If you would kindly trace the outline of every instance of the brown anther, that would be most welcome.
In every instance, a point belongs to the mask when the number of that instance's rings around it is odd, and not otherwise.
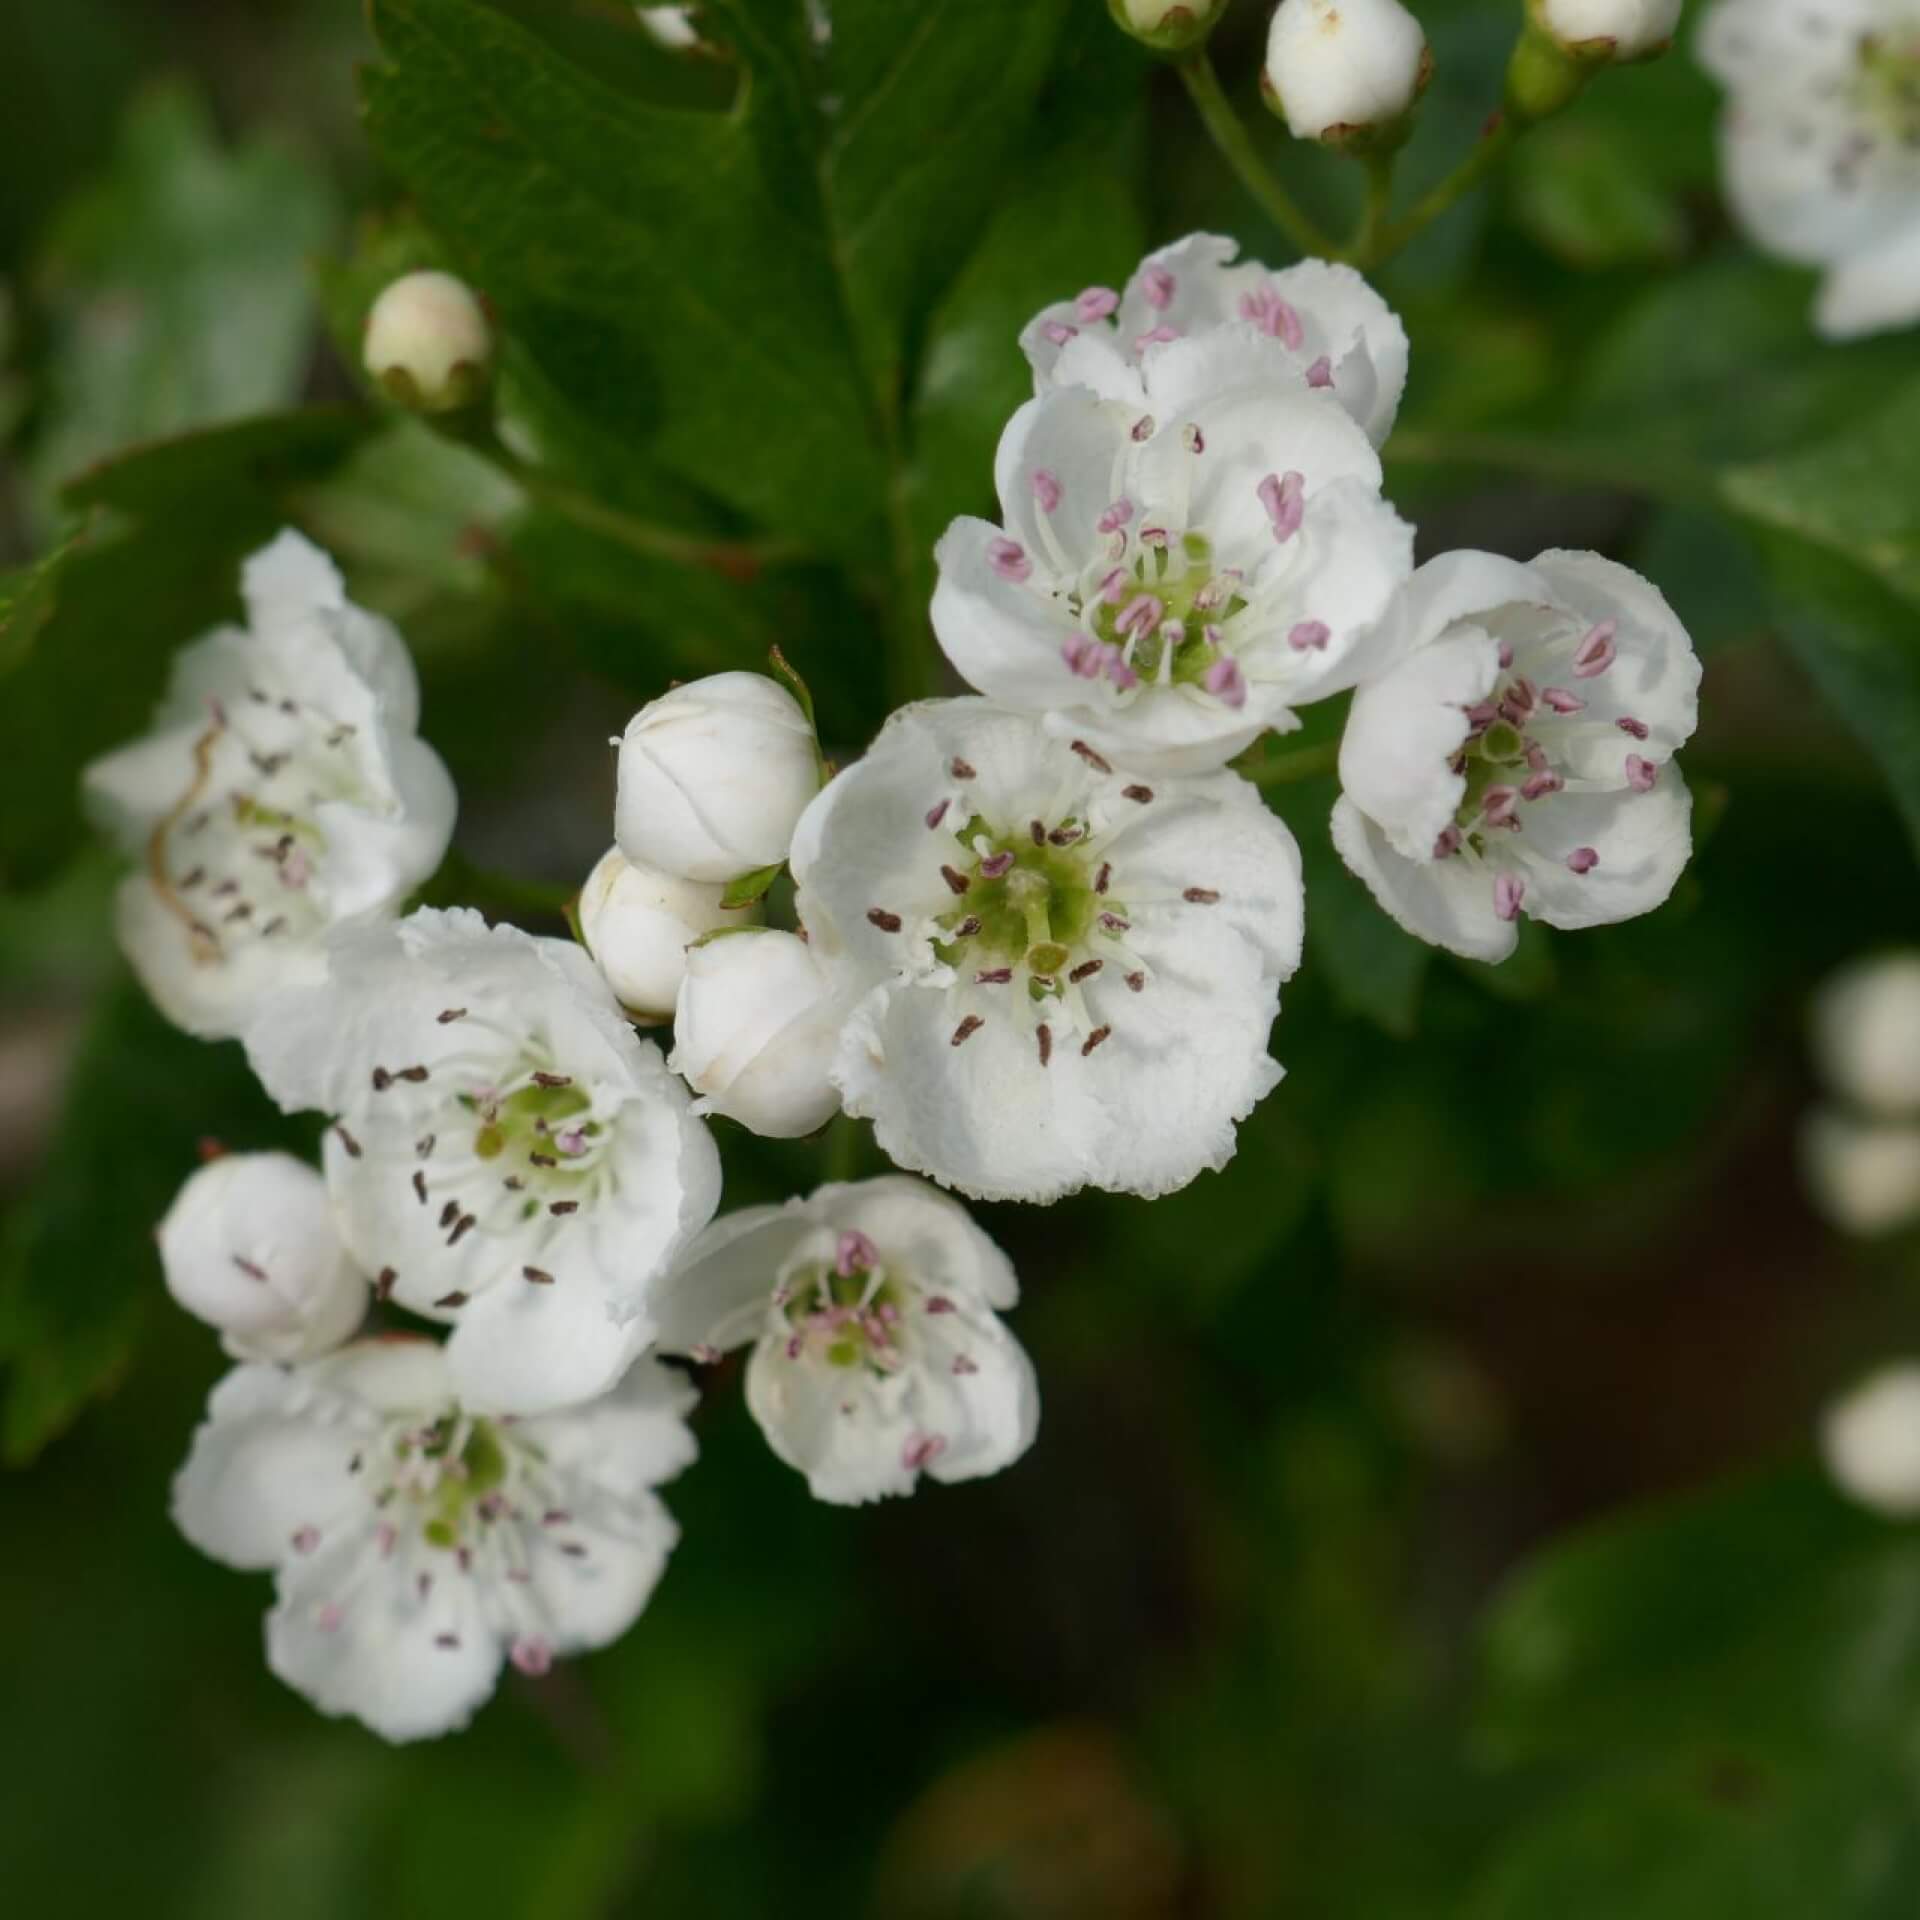
[[[375,1299],[384,1302],[390,1298],[397,1278],[397,1271],[389,1266],[381,1269],[375,1283],[374,1289]]]
[[[967,1040],[985,1024],[984,1019],[977,1015],[967,1015],[958,1025],[951,1036],[950,1045],[957,1048]]]
[[[424,1205],[428,1199],[428,1190],[425,1176],[423,1172],[416,1169],[412,1177],[412,1184],[419,1202]]]
[[[466,1305],[470,1297],[465,1291],[454,1290],[436,1299],[432,1304],[437,1308],[457,1308]]]
[[[1123,797],[1140,804],[1146,804],[1154,799],[1153,789],[1142,784],[1131,784],[1122,789]]]
[[[1104,895],[1108,890],[1111,879],[1111,864],[1103,862],[1097,873],[1094,884],[1094,891],[1098,894]]]
[[[925,814],[925,825],[929,830],[937,829],[949,810],[950,801],[943,798]]]
[[[467,1009],[463,1007],[445,1009],[436,1016],[437,1023],[443,1025],[450,1024],[465,1017],[467,1013]]]
[[[251,904],[243,900],[231,909],[223,918],[223,922],[229,924],[244,921],[252,917],[253,909]]]
[[[530,1152],[528,1157],[531,1164],[539,1167],[551,1169],[557,1167],[559,1163],[555,1157],[535,1152]]]
[[[232,1256],[234,1266],[247,1277],[258,1282],[265,1282],[268,1278],[266,1271],[256,1263],[238,1254]]]
[[[1044,1069],[1050,1062],[1052,1047],[1052,1036],[1050,1026],[1044,1022],[1036,1027],[1036,1037],[1040,1064]]]
[[[429,1077],[429,1071],[426,1066],[418,1064],[396,1071],[394,1078],[414,1084],[425,1083]]]
[[[956,780],[965,780],[977,777],[975,768],[963,759],[956,757],[949,762],[949,771]]]
[[[901,930],[902,921],[899,915],[878,907],[869,910],[866,917],[870,923],[883,932],[896,933]]]
[[[555,1074],[537,1070],[532,1076],[535,1084],[543,1088],[555,1089],[571,1086],[573,1081],[570,1076]]]
[[[333,1130],[349,1156],[356,1159],[362,1156],[362,1146],[343,1124],[336,1123]]]
[[[201,884],[205,878],[205,866],[197,866],[175,884],[178,891],[189,891]]]
[[[446,1243],[449,1247],[455,1246],[466,1233],[477,1224],[477,1217],[470,1213],[463,1213],[455,1223]]]
[[[1082,1058],[1089,1055],[1111,1035],[1112,1029],[1108,1026],[1099,1026],[1090,1032],[1081,1049]]]
[[[951,892],[957,895],[962,895],[969,891],[971,886],[970,878],[948,865],[941,865],[941,876]]]
[[[541,1285],[551,1285],[555,1283],[553,1274],[542,1269],[530,1265],[523,1267],[523,1278],[530,1283]]]
[[[376,1066],[371,1073],[371,1083],[373,1091],[377,1093],[386,1091],[392,1085],[392,1076],[385,1068]]]
[[[977,972],[974,977],[976,984],[1002,984],[1010,982],[1012,978],[1012,967],[1001,968]]]
[[[1076,739],[1071,742],[1071,750],[1099,772],[1112,773],[1111,764],[1085,741]]]
[[[429,1133],[415,1142],[415,1150],[418,1157],[424,1159],[430,1157],[436,1144],[437,1138],[435,1134]]]
[[[976,935],[981,931],[982,923],[977,916],[968,915],[951,932],[950,937],[957,939],[970,937]]]
[[[1048,837],[1051,844],[1061,848],[1075,843],[1085,835],[1085,828],[1078,826],[1063,826],[1051,831]]]
[[[442,1229],[449,1227],[460,1215],[461,1209],[458,1201],[449,1199],[445,1204],[439,1217],[438,1225]]]
[[[1200,887],[1191,887],[1183,890],[1182,899],[1193,904],[1213,904],[1218,902],[1220,895],[1217,890]]]
[[[1030,822],[1030,835],[1034,845],[1043,847],[1046,843],[1047,831],[1042,822],[1036,819]]]
[[[1124,976],[1126,984],[1130,990],[1136,993],[1143,991],[1146,981],[1145,971],[1133,971]]]
[[[549,1206],[549,1212],[556,1216],[570,1215],[578,1210],[579,1203],[576,1201],[565,1200],[551,1202]]]
[[[1071,970],[1068,976],[1070,982],[1077,983],[1101,971],[1105,962],[1097,957],[1086,961]]]

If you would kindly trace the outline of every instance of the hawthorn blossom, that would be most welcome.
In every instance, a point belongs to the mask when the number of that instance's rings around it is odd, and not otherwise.
[[[465,282],[446,272],[426,270],[405,274],[385,287],[370,307],[363,332],[362,364],[388,395],[402,405],[432,414],[473,406],[485,393],[495,356],[492,330],[481,300]]]
[[[1737,218],[1760,247],[1789,260],[1825,269],[1813,312],[1816,329],[1829,339],[1843,339],[1920,322],[1920,14],[1910,0],[1718,0],[1703,22],[1695,46],[1702,65],[1728,89],[1729,102],[1720,127],[1724,186]]]
[[[324,1180],[316,1169],[286,1153],[221,1154],[197,1170],[184,1184],[156,1232],[167,1287],[179,1305],[222,1333],[225,1350],[235,1358],[287,1362],[311,1359],[338,1346],[355,1333],[366,1313],[369,1284],[342,1245]]]
[[[1148,1195],[1171,1192],[1232,1157],[1236,1125],[1282,1075],[1265,1050],[1280,991],[1299,961],[1304,904],[1297,845],[1251,784],[1231,773],[1151,779],[1109,761],[1085,740],[1057,738],[1032,717],[965,698],[921,703],[894,713],[866,757],[837,776],[800,820],[792,855],[802,921],[848,1010],[831,1069],[849,1113],[874,1120],[878,1142],[896,1163],[977,1197],[1048,1201],[1086,1185]]]
[[[1591,553],[1547,551],[1526,566],[1490,554],[1462,550],[1423,565],[1403,592],[1381,638],[1390,666],[1355,693],[1339,755],[1343,792],[1331,821],[1335,847],[1389,915],[1414,936],[1477,960],[1497,962],[1512,952],[1522,911],[1565,930],[1614,922],[1648,912],[1665,900],[1690,854],[1690,798],[1671,756],[1693,732],[1700,667],[1686,633],[1656,589],[1628,569]]]
[[[1228,237],[1198,232],[1147,256],[1121,291],[1095,285],[1042,311],[1023,329],[1020,342],[1034,370],[1036,396],[1060,386],[1081,385],[1138,413],[1152,410],[1144,372],[1154,349],[1176,339],[1210,340],[1218,331],[1250,327],[1285,350],[1271,362],[1275,379],[1289,372],[1339,401],[1378,447],[1391,429],[1408,373],[1408,340],[1400,320],[1359,272],[1343,264],[1310,258],[1276,271],[1252,260],[1236,262],[1238,242]]]
[[[401,923],[358,930],[336,941],[326,981],[277,996],[247,1035],[249,1057],[269,1092],[286,1110],[316,1108],[334,1117],[325,1142],[325,1169],[345,1242],[384,1297],[453,1326],[446,1363],[463,1404],[490,1413],[534,1413],[604,1392],[651,1339],[650,1288],[713,1213],[721,1189],[717,1149],[654,1045],[638,1038],[582,947],[488,924],[472,910],[419,911]]]
[[[268,1667],[326,1715],[354,1717],[393,1743],[432,1737],[464,1726],[493,1690],[504,1662],[537,1677],[557,1658],[610,1643],[629,1627],[651,1597],[678,1531],[653,1489],[689,1464],[696,1450],[684,1418],[696,1395],[684,1378],[644,1358],[605,1397],[567,1411],[525,1420],[477,1416],[462,1404],[443,1349],[421,1338],[366,1340],[294,1370],[243,1364],[218,1383],[174,1489],[173,1518],[190,1543],[224,1565],[276,1574],[276,1602],[265,1623]]]
[[[1664,53],[1672,40],[1681,10],[1681,0],[1538,0],[1533,16],[1540,26],[1561,48],[1581,58],[1628,64]]]
[[[83,776],[89,807],[139,866],[120,883],[116,912],[119,942],[152,999],[172,1022],[207,1039],[237,1036],[265,995],[288,981],[318,977],[328,930],[388,914],[439,865],[452,831],[457,799],[443,764],[417,734],[420,701],[412,661],[394,628],[350,603],[331,560],[290,530],[246,562],[241,576],[249,626],[219,629],[181,652],[151,734],[93,763]]]
[[[1366,662],[1365,638],[1411,569],[1412,532],[1380,495],[1381,466],[1373,446],[1335,399],[1292,378],[1287,347],[1252,328],[1238,325],[1151,348],[1140,371],[1147,411],[1075,386],[1046,392],[1017,411],[1002,436],[995,470],[1004,526],[963,516],[941,537],[931,618],[940,643],[964,679],[999,703],[1048,716],[1048,725],[1142,771],[1192,772],[1222,765],[1267,730],[1296,727],[1292,706],[1352,686]]]
[[[678,879],[630,862],[615,846],[596,864],[580,893],[576,907],[582,939],[623,1007],[641,1020],[670,1020],[687,969],[687,950],[697,939],[720,928],[752,925],[758,918],[758,907],[728,908],[723,904],[724,888],[716,884]]]
[[[922,1181],[895,1174],[857,1183],[825,1185],[809,1197],[726,1215],[706,1231],[662,1292],[660,1345],[710,1362],[731,1348],[753,1343],[745,1375],[748,1405],[778,1457],[805,1475],[816,1499],[847,1505],[914,1491],[920,1473],[947,1483],[995,1473],[1027,1451],[1038,1425],[1038,1392],[1031,1362],[997,1315],[1017,1303],[1018,1287],[1010,1262],[960,1204]]]

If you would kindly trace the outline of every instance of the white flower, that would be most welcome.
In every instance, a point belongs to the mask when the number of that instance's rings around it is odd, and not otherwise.
[[[1813,1036],[1817,1062],[1830,1089],[1867,1112],[1891,1118],[1920,1118],[1920,952],[1905,951],[1868,957],[1849,964],[1824,982],[1813,1000]]]
[[[696,1395],[683,1378],[643,1358],[607,1396],[567,1412],[523,1420],[478,1418],[461,1404],[442,1349],[423,1339],[367,1340],[292,1371],[244,1365],[219,1382],[174,1488],[174,1521],[193,1546],[228,1566],[277,1574],[266,1636],[269,1669],[328,1715],[351,1715],[391,1742],[431,1737],[464,1726],[493,1690],[505,1659],[527,1674],[545,1673],[553,1658],[610,1644],[637,1618],[657,1582],[678,1530],[652,1489],[684,1468],[696,1451],[683,1417]]]
[[[694,1110],[720,1113],[764,1136],[790,1139],[815,1131],[839,1111],[839,1096],[829,1076],[843,1011],[829,980],[805,940],[792,933],[766,929],[706,941],[689,952],[675,1016],[675,1047],[668,1063],[702,1096]]]
[[[1870,1238],[1920,1224],[1920,1122],[1865,1121],[1835,1109],[1816,1108],[1805,1119],[1800,1136],[1801,1167],[1810,1195],[1821,1214],[1843,1232]]]
[[[1902,1519],[1920,1515],[1920,1364],[1910,1362],[1889,1366],[1873,1373],[1828,1410],[1822,1425],[1822,1446],[1828,1469],[1841,1489],[1856,1500],[1891,1518]]]
[[[1787,259],[1827,269],[1815,307],[1815,325],[1826,338],[1846,338],[1920,321],[1920,15],[1910,0],[1719,0],[1704,21],[1695,46],[1702,63],[1730,92],[1720,134],[1724,184],[1736,215],[1758,245]]]
[[[598,862],[580,894],[577,908],[583,939],[616,996],[629,1011],[651,1020],[671,1019],[686,967],[686,948],[699,937],[718,928],[751,925],[757,917],[756,909],[723,907],[723,888],[717,884],[681,880],[629,862],[616,846]]]
[[[633,717],[620,744],[615,835],[626,858],[667,875],[721,883],[785,860],[795,822],[820,786],[820,766],[813,728],[795,698],[774,680],[752,672],[727,672],[688,683],[651,702]]]
[[[1141,363],[1147,412],[1077,387],[1052,389],[1017,411],[1000,440],[996,476],[1005,529],[971,517],[954,521],[940,541],[932,622],[958,672],[996,702],[1049,716],[1049,726],[1139,770],[1181,772],[1218,767],[1268,729],[1297,726],[1291,707],[1352,685],[1365,663],[1364,639],[1411,568],[1411,531],[1379,494],[1379,455],[1338,402],[1297,380],[1286,343],[1242,322],[1156,346]]]
[[[1521,911],[1565,930],[1610,923],[1650,911],[1667,898],[1690,853],[1690,797],[1670,757],[1694,730],[1699,667],[1687,635],[1655,588],[1628,569],[1589,553],[1547,551],[1527,565],[1467,550],[1432,560],[1415,574],[1385,625],[1381,641],[1392,664],[1355,694],[1339,755],[1343,792],[1333,815],[1333,840],[1388,915],[1417,937],[1471,958],[1499,962],[1513,950]]]
[[[816,1499],[847,1505],[913,1492],[921,1472],[948,1483],[998,1472],[1028,1450],[1038,1423],[1038,1390],[1028,1356],[997,1316],[1017,1302],[1018,1288],[1012,1265],[958,1203],[918,1180],[896,1175],[819,1189],[809,1198],[724,1216],[697,1243],[662,1295],[662,1347],[711,1361],[730,1348],[754,1343],[745,1378],[749,1406],[778,1457],[805,1475]]]
[[[325,1146],[326,1172],[344,1240],[383,1296],[454,1326],[446,1357],[455,1388],[470,1409],[526,1414],[589,1398],[610,1386],[651,1338],[650,1288],[717,1206],[720,1178],[716,1148],[653,1045],[638,1038],[584,951],[571,941],[540,939],[461,911],[419,911],[404,921],[342,936],[325,982],[276,997],[246,1038],[250,1059],[271,1095],[289,1110],[316,1108],[336,1117]]]
[[[792,853],[802,920],[850,1010],[832,1069],[850,1114],[873,1118],[879,1143],[896,1163],[979,1197],[1048,1201],[1086,1185],[1150,1195],[1170,1192],[1232,1157],[1235,1125],[1282,1076],[1264,1050],[1280,987],[1299,961],[1304,907],[1296,843],[1249,783],[1230,773],[1149,781],[984,700],[932,701],[896,712],[867,756],[838,776],[802,818]]]
[[[463,280],[442,271],[414,271],[395,280],[382,291],[368,312],[363,337],[363,362],[368,372],[401,404],[430,413],[471,406],[484,392],[491,370],[494,350],[491,326],[481,302]]]
[[[1155,349],[1174,339],[1204,339],[1219,329],[1251,326],[1286,350],[1259,367],[1263,377],[1283,377],[1286,369],[1341,402],[1377,447],[1386,441],[1403,391],[1408,367],[1408,339],[1399,319],[1359,272],[1343,264],[1309,258],[1277,271],[1251,260],[1236,262],[1236,240],[1198,232],[1147,256],[1121,291],[1095,285],[1037,314],[1021,333],[1021,344],[1033,368],[1037,396],[1056,386],[1082,385],[1139,413],[1152,410],[1142,365]]]
[[[324,1181],[315,1169],[285,1153],[223,1154],[196,1171],[184,1184],[157,1231],[166,1284],[179,1305],[223,1334],[226,1350],[236,1358],[288,1363],[311,1359],[340,1345],[354,1333],[366,1313],[369,1284],[342,1246]]]
[[[1658,53],[1670,46],[1681,10],[1681,0],[1534,0],[1533,14],[1547,34],[1565,48],[1578,54],[1600,54],[1617,63],[1636,61]]]
[[[119,940],[144,986],[167,1017],[190,1032],[216,1039],[240,1033],[264,995],[290,980],[317,977],[329,928],[389,913],[438,866],[452,832],[455,792],[439,757],[417,737],[418,691],[411,660],[393,627],[348,603],[332,562],[298,535],[288,531],[246,563],[242,578],[250,628],[218,630],[181,652],[152,734],[91,764],[84,778],[90,808],[141,866],[122,882],[116,905]]]
[[[701,43],[695,16],[696,8],[689,4],[637,5],[636,12],[641,28],[660,45],[674,51],[682,51],[698,47]]]
[[[1426,39],[1417,19],[1397,0],[1282,0],[1271,21],[1262,78],[1264,91],[1295,137],[1338,144],[1397,122],[1409,110],[1427,82],[1432,64]]]

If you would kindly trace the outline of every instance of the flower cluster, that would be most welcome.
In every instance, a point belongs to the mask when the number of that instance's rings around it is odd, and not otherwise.
[[[1331,838],[1392,918],[1424,939],[1487,962],[1512,951],[1521,913],[1570,929],[1645,913],[1669,892],[1689,853],[1687,793],[1672,759],[1693,728],[1698,668],[1685,633],[1649,584],[1596,554],[1447,554],[1414,569],[1412,531],[1383,496],[1380,458],[1409,370],[1405,330],[1357,273],[1315,260],[1275,272],[1200,234],[1147,257],[1123,288],[1090,287],[1043,310],[1020,335],[1036,390],[1005,426],[995,467],[1000,519],[958,519],[939,542],[931,626],[970,693],[906,706],[837,774],[823,757],[806,688],[784,661],[680,685],[642,708],[619,739],[613,842],[575,902],[578,942],[403,902],[445,849],[454,803],[441,765],[417,739],[414,676],[397,634],[348,602],[332,565],[292,534],[247,564],[248,632],[216,634],[184,653],[155,734],[94,767],[88,786],[140,861],[122,889],[122,937],[160,1007],[197,1033],[238,1036],[269,1095],[324,1122],[320,1169],[280,1154],[224,1154],[192,1175],[158,1231],[167,1286],[240,1363],[217,1388],[175,1494],[179,1526],[210,1555],[277,1575],[269,1663],[319,1705],[403,1740],[463,1725],[508,1660],[528,1675],[622,1633],[646,1603],[676,1536],[654,1489],[691,1461],[692,1377],[746,1346],[745,1399],[773,1449],[823,1501],[857,1503],[999,1471],[1035,1440],[1036,1372],[1002,1318],[1019,1297],[1013,1266],[951,1194],[1045,1204],[1087,1187],[1153,1198],[1227,1164],[1241,1123],[1283,1077],[1267,1042],[1305,938],[1301,853],[1241,758],[1316,702],[1350,694]],[[718,1217],[724,1127],[792,1139],[864,1120],[897,1172]],[[368,348],[416,404],[478,404],[482,309],[439,283],[399,287]],[[461,339],[415,339],[441,313]]]

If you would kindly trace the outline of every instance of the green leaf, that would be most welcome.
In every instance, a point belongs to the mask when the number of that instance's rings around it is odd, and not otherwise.
[[[1762,537],[1761,554],[1772,591],[1776,626],[1790,651],[1823,697],[1871,753],[1889,783],[1909,832],[1920,847],[1920,622],[1911,606],[1875,577],[1819,546],[1778,533]]]
[[[1734,508],[1752,519],[1833,551],[1867,570],[1909,601],[1920,606],[1920,378],[1895,390],[1881,405],[1836,435],[1771,461],[1731,467],[1721,474],[1721,491]]]
[[[740,875],[728,883],[722,894],[721,905],[726,908],[739,908],[751,905],[762,898],[778,878],[784,868],[784,862],[777,862],[770,866]]]
[[[50,523],[54,492],[77,468],[123,444],[285,405],[295,397],[317,332],[307,280],[307,257],[328,240],[336,215],[326,182],[296,154],[270,139],[224,150],[201,99],[184,87],[168,84],[139,97],[127,116],[110,171],[60,211],[36,265],[31,282],[53,344],[40,395],[44,423],[27,465],[30,495],[41,519]]]
[[[56,607],[59,576],[82,539],[77,530],[35,564],[0,578],[0,679],[24,663]]]
[[[1613,138],[1582,114],[1536,131],[1514,169],[1510,199],[1516,221],[1545,249],[1573,266],[1589,270],[1677,260],[1685,248],[1689,227],[1676,197],[1652,169],[1636,162],[1634,150]]]
[[[0,1361],[7,1369],[5,1404],[0,1413],[0,1455],[13,1465],[27,1461],[76,1417],[88,1400],[112,1388],[129,1362],[152,1308],[164,1298],[151,1235],[178,1185],[195,1166],[198,1143],[213,1136],[238,1149],[290,1144],[301,1135],[267,1103],[236,1044],[209,1045],[176,1031],[152,1009],[137,986],[124,978],[105,995],[71,1070],[62,1114],[30,1197],[14,1217],[0,1258]]]
[[[1485,1644],[1482,1727],[1486,1749],[1532,1808],[1505,1830],[1497,1857],[1463,1911],[1474,1920],[1603,1920],[1807,1920],[1891,1920],[1908,1912],[1920,1860],[1920,1825],[1913,1820],[1912,1728],[1920,1721],[1920,1539],[1845,1506],[1812,1471],[1756,1479],[1604,1525],[1555,1548],[1517,1581],[1492,1613]]]

